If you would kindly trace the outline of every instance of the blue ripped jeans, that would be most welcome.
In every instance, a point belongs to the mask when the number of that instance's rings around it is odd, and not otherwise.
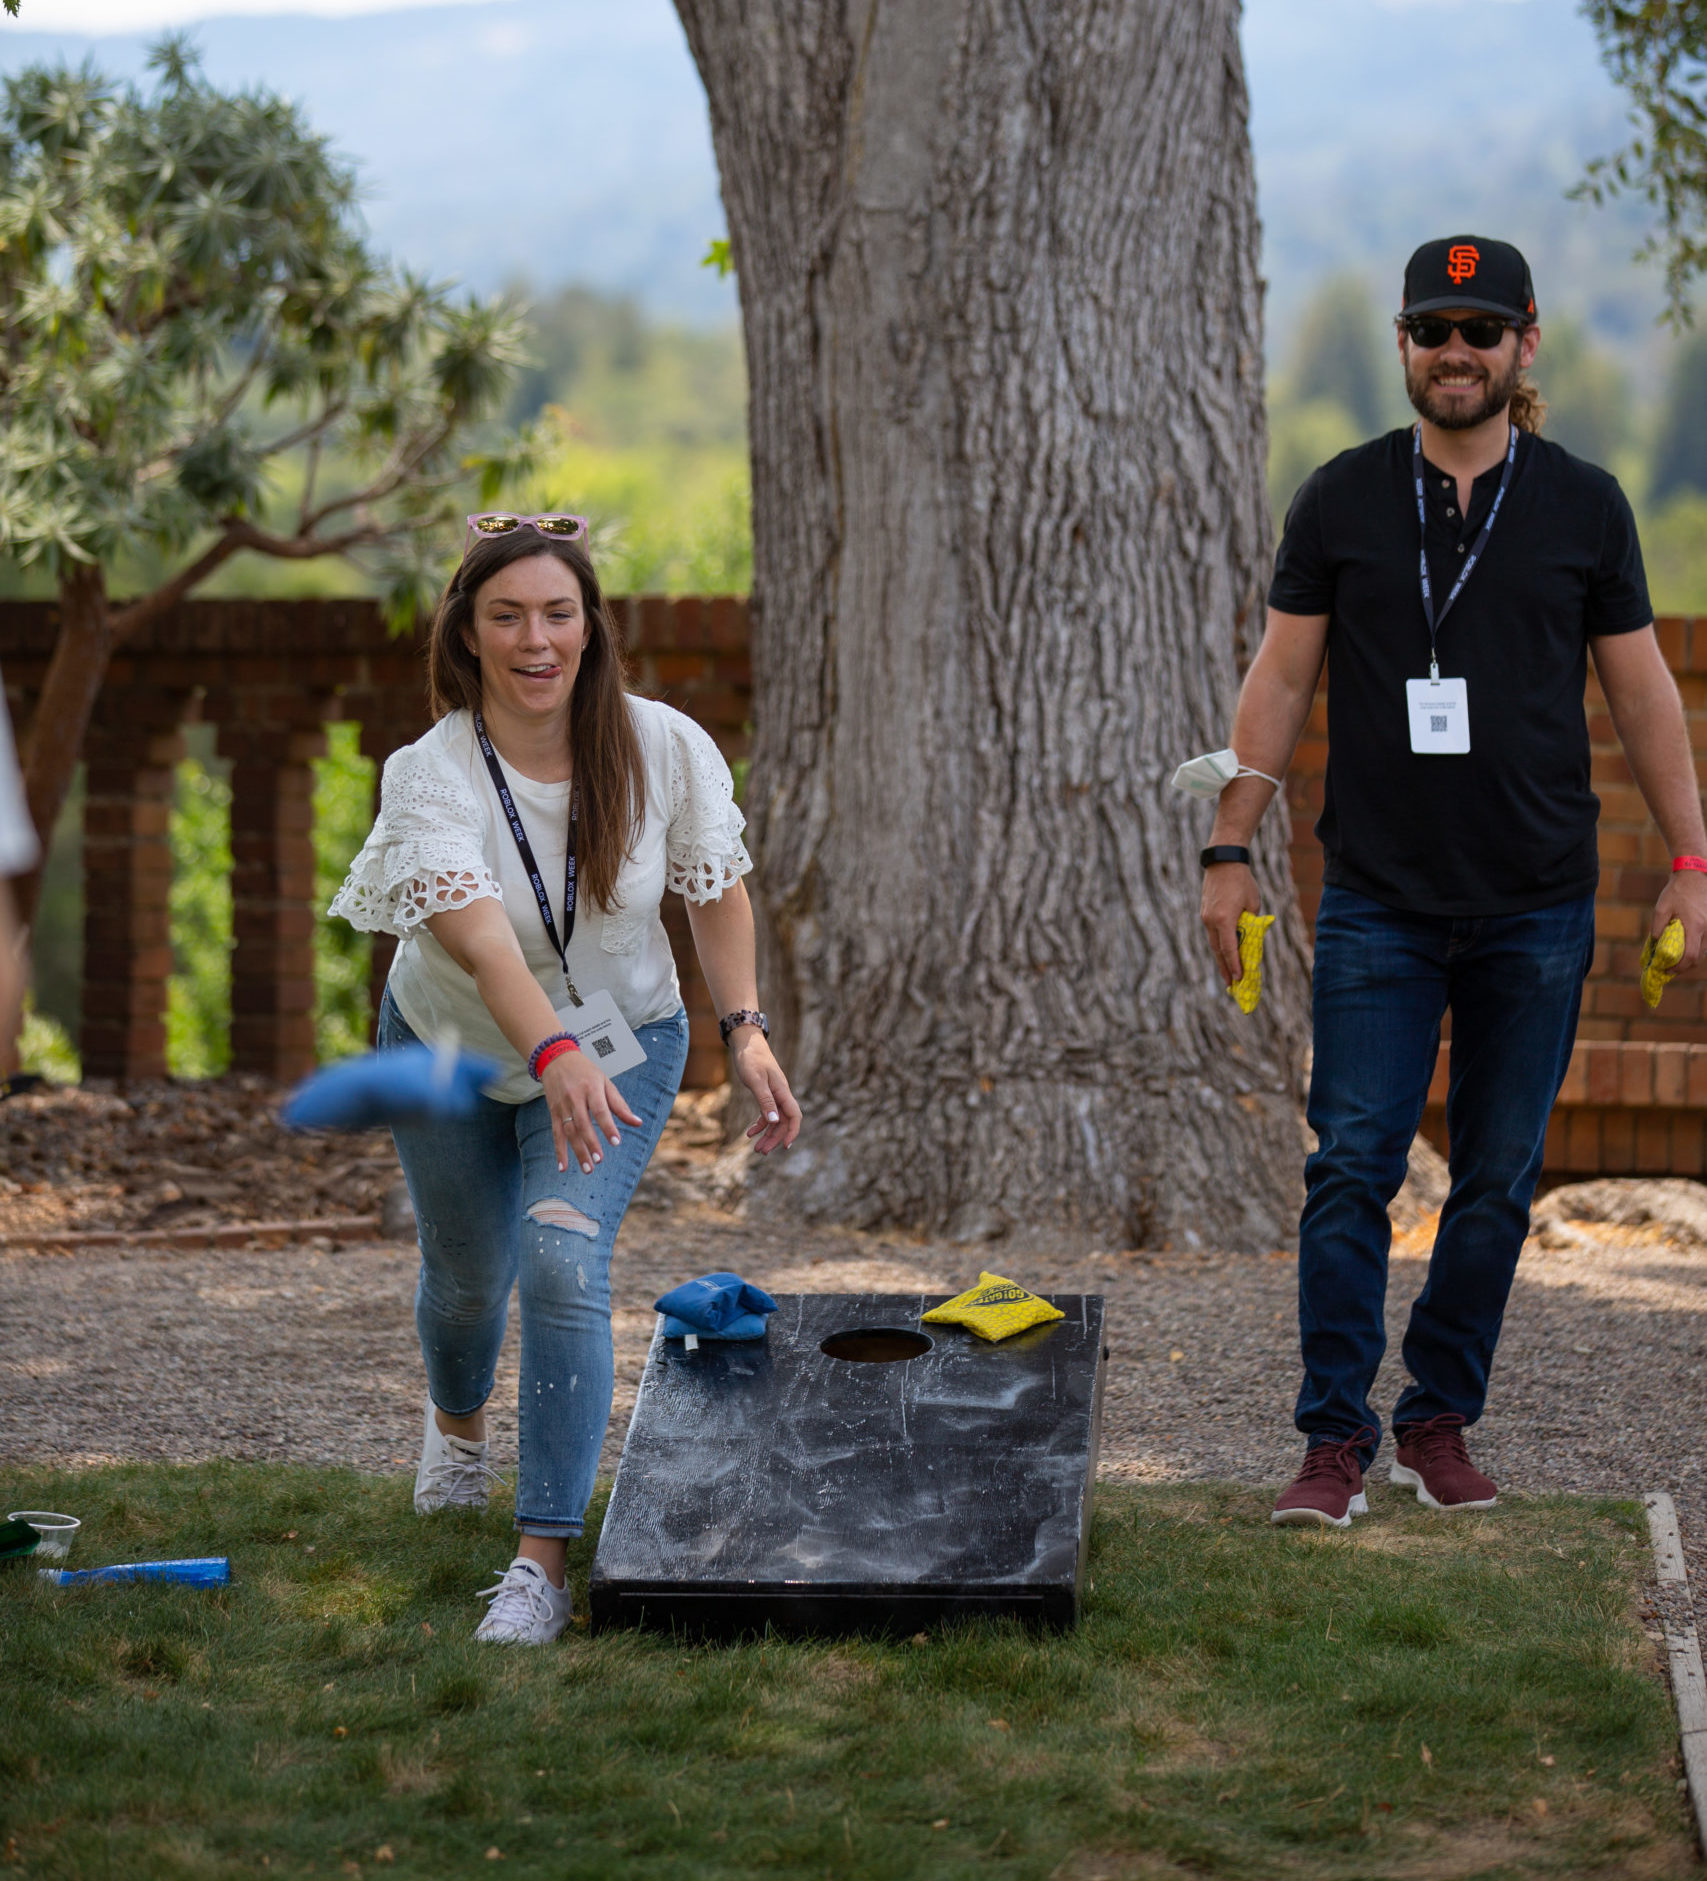
[[[518,1105],[482,1098],[473,1118],[395,1127],[393,1133],[416,1215],[422,1259],[416,1299],[416,1320],[432,1403],[451,1417],[469,1416],[485,1403],[492,1389],[512,1291],[519,1284],[521,1333],[516,1528],[532,1536],[579,1537],[612,1405],[613,1367],[609,1273],[613,1246],[631,1196],[658,1143],[680,1084],[688,1048],[688,1018],[679,1010],[673,1018],[636,1029],[647,1061],[613,1080],[642,1126],[619,1125],[621,1146],[604,1145],[603,1159],[587,1177],[574,1160],[559,1173],[545,1097]],[[381,1050],[416,1042],[388,992],[381,1005],[376,1043]]]
[[[1388,1204],[1401,1186],[1436,1062],[1443,1013],[1453,1014],[1447,1116],[1451,1184],[1437,1227],[1426,1283],[1412,1306],[1402,1352],[1411,1379],[1392,1413],[1395,1430],[1451,1412],[1474,1424],[1483,1411],[1494,1352],[1529,1219],[1529,1205],[1541,1169],[1546,1127],[1572,1051],[1582,988],[1595,949],[1593,896],[1523,913],[1472,919],[1402,913],[1339,886],[1322,894],[1315,936],[1313,979],[1313,1068],[1307,1115],[1319,1144],[1306,1163],[1306,1198],[1300,1227],[1300,1324],[1305,1374],[1294,1419],[1313,1445],[1382,1427],[1368,1399],[1386,1348],[1385,1302],[1390,1234]],[[1380,1435],[1362,1448],[1366,1469]]]

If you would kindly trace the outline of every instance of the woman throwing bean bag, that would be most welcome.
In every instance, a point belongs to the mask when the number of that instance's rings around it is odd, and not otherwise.
[[[385,763],[379,817],[331,909],[358,927],[400,938],[379,1017],[378,1047],[456,1042],[503,1067],[471,1120],[401,1124],[393,1131],[415,1210],[422,1256],[415,1311],[429,1387],[416,1510],[485,1506],[488,1479],[485,1418],[512,1288],[520,1286],[518,1556],[492,1591],[478,1639],[544,1644],[569,1622],[565,1543],[580,1534],[610,1409],[613,1383],[609,1272],[614,1237],[680,1088],[689,1031],[659,905],[667,887],[685,895],[693,936],[738,1078],[759,1102],[749,1137],[760,1154],[790,1145],[801,1119],[758,1010],[752,913],[741,878],[750,868],[728,768],[708,734],[679,711],[630,694],[579,517],[471,517],[465,553],[432,622],[428,668],[435,727]]]

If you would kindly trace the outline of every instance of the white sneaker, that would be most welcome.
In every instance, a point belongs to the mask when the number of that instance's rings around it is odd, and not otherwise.
[[[488,1443],[475,1442],[442,1432],[437,1424],[430,1396],[426,1405],[423,1445],[414,1491],[414,1506],[418,1514],[428,1514],[447,1508],[486,1509],[488,1501],[488,1483],[502,1479],[487,1463]]]
[[[517,1557],[495,1585],[477,1597],[491,1602],[487,1615],[477,1629],[475,1639],[489,1643],[544,1644],[556,1639],[570,1622],[572,1613],[571,1598],[567,1584],[561,1590],[553,1587],[541,1568],[534,1561]]]

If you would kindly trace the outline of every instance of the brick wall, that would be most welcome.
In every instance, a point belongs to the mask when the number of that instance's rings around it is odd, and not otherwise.
[[[166,828],[183,723],[215,724],[220,753],[232,761],[233,914],[232,1068],[292,1080],[313,1065],[311,763],[323,752],[328,721],[359,721],[363,753],[379,762],[427,728],[423,646],[413,637],[391,638],[372,602],[207,601],[186,603],[115,655],[86,744],[85,905],[100,916],[84,936],[82,1054],[87,1075],[123,1079],[164,1075],[166,982],[172,969],[166,898],[172,871]],[[611,602],[644,690],[677,706],[704,724],[733,763],[748,755],[749,633],[745,600],[638,597]],[[0,603],[0,667],[14,724],[25,735],[57,629],[51,603]],[[689,1085],[720,1083],[726,1064],[680,898],[668,897],[665,912],[691,1022]],[[377,1001],[393,947],[376,936],[372,987]]]
[[[1601,801],[1599,832],[1601,883],[1596,905],[1596,957],[1585,991],[1577,1044],[1547,1139],[1545,1169],[1554,1179],[1608,1173],[1707,1174],[1707,976],[1681,980],[1668,989],[1658,1012],[1650,1012],[1638,994],[1637,965],[1655,899],[1669,876],[1670,855],[1630,775],[1592,668],[1586,698],[1591,745],[1593,786]],[[1301,909],[1312,926],[1322,887],[1322,854],[1312,830],[1321,808],[1327,752],[1326,684],[1318,695],[1286,784],[1292,824],[1291,856]],[[1659,641],[1684,697],[1699,778],[1707,784],[1707,622],[1668,617],[1658,622]],[[1443,1044],[1424,1120],[1425,1133],[1444,1149],[1448,1043]]]
[[[220,749],[234,761],[234,1065],[278,1077],[296,1076],[311,1060],[310,904],[306,898],[306,781],[329,719],[360,721],[364,753],[380,760],[426,727],[421,648],[413,639],[389,639],[372,604],[356,601],[189,602],[116,657],[90,737],[85,843],[89,903],[103,910],[100,932],[84,950],[84,1052],[90,1075],[153,1076],[163,1069],[165,981],[171,965],[165,927],[166,815],[180,724],[196,718],[219,725]],[[1546,1167],[1555,1178],[1605,1172],[1707,1174],[1707,977],[1673,986],[1657,1015],[1642,1006],[1635,985],[1636,955],[1670,859],[1630,779],[1597,686],[1587,694],[1595,787],[1602,799],[1598,950],[1572,1064],[1547,1140]],[[741,598],[613,600],[642,687],[705,724],[733,764],[748,756],[751,676],[747,606]],[[1312,923],[1321,889],[1321,853],[1310,830],[1320,806],[1327,747],[1325,690],[1316,702],[1287,784],[1299,904]],[[25,727],[55,634],[50,604],[0,603],[0,662],[15,723]],[[720,1082],[726,1065],[680,902],[670,897],[664,910],[692,1023],[688,1084]],[[1659,634],[1687,706],[1699,772],[1707,782],[1707,622],[1664,619]],[[1444,1047],[1424,1127],[1443,1143]],[[375,945],[375,988],[383,984],[388,948]]]

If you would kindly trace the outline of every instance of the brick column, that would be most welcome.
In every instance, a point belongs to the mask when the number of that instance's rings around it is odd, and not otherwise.
[[[325,751],[323,730],[227,722],[219,731],[221,753],[232,760],[233,946],[231,1068],[287,1082],[306,1074],[315,1065],[313,939],[315,913],[311,760]]]
[[[347,716],[361,720],[360,747],[363,754],[376,764],[375,816],[380,809],[378,780],[389,755],[423,735],[429,725],[425,710],[412,687],[389,695],[366,696],[348,692],[342,702]],[[398,942],[389,934],[373,933],[370,962],[369,985],[371,1025],[377,1025],[378,1011]],[[398,712],[401,705],[408,715]]]
[[[125,1080],[164,1077],[167,982],[173,966],[168,907],[172,875],[168,828],[177,765],[185,750],[179,733],[159,725],[160,711],[155,726],[95,724],[87,741],[84,823],[84,934],[80,1046],[85,1076]]]

